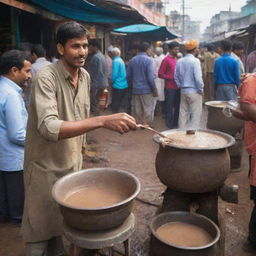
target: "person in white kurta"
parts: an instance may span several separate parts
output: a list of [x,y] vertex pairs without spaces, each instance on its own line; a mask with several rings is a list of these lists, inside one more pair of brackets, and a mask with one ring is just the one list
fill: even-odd
[[163,48],[161,47],[156,47],[155,49],[155,53],[156,55],[154,59],[154,66],[155,82],[158,93],[158,97],[156,98],[155,99],[155,107],[158,101],[162,103],[163,103],[165,99],[164,90],[165,85],[164,83],[164,79],[162,79],[158,77],[158,73],[160,66],[162,62],[165,57],[165,56],[163,53]]

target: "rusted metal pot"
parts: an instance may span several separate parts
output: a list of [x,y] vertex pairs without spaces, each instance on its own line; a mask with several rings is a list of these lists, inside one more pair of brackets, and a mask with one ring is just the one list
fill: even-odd
[[[235,143],[235,139],[229,135],[221,132],[210,130],[198,130],[198,132],[206,132],[214,135],[218,135],[226,139],[226,144],[221,147],[217,147],[213,145],[206,148],[195,148],[187,146],[180,146],[170,143],[167,145],[163,145],[161,137],[158,135],[154,135],[154,141],[159,144],[159,150],[156,157],[155,165],[157,174],[161,182],[170,188],[177,191],[193,193],[202,193],[214,191],[224,183],[230,171],[230,157],[227,148],[231,146]],[[173,129],[162,132],[162,134],[167,135],[174,134],[178,132],[184,132],[181,130]]]
[[[94,168],[92,169],[87,169],[72,173],[65,176],[58,180],[54,185],[52,191],[52,195],[53,197],[59,205],[62,214],[67,225],[80,230],[104,230],[116,227],[122,224],[131,213],[133,209],[133,203],[140,190],[140,182],[134,175],[128,172],[116,169],[108,168]],[[102,208],[86,208],[72,207],[64,202],[65,198],[73,192],[85,187],[93,187],[95,185],[99,187],[105,186],[113,188],[114,191],[121,191],[126,193],[126,199],[116,204]]]
[[207,107],[208,111],[207,128],[227,133],[233,136],[235,136],[238,132],[240,133],[243,127],[244,122],[241,120],[234,117],[226,117],[222,112],[222,111],[224,107],[227,103],[227,101],[209,101],[204,103]]
[[[201,215],[187,212],[177,211],[169,212],[161,214],[155,217],[152,221],[150,227],[151,231],[150,252],[150,256],[212,256],[216,256],[217,254],[216,244],[220,237],[220,232],[218,227],[216,224],[206,217]],[[181,222],[195,225],[203,229],[209,233],[212,237],[212,241],[208,244],[203,246],[197,247],[190,247],[180,246],[174,245],[167,243],[160,238],[156,232],[157,228],[169,222]]]

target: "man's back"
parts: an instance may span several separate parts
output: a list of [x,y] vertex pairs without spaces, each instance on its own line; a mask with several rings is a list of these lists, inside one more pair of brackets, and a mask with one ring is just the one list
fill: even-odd
[[33,77],[40,69],[41,69],[46,66],[51,64],[51,62],[47,61],[45,57],[41,57],[39,58],[35,61],[36,62],[32,64],[32,67],[31,72]]
[[154,76],[153,63],[153,59],[146,55],[148,54],[144,53],[145,52],[137,54],[135,57],[133,57],[128,66],[127,75],[128,80],[132,85],[134,94],[143,94],[152,93],[155,87]]
[[216,52],[212,52],[208,51],[210,52],[205,52],[204,58],[205,66],[205,72],[208,73],[213,73],[214,71],[214,64],[216,59],[220,57]]
[[91,87],[99,87],[104,88],[108,87],[108,72],[107,63],[104,55],[98,50],[97,53],[94,54],[89,63],[88,67],[91,78]]
[[0,171],[15,171],[23,169],[24,147],[26,131],[27,116],[27,112],[21,95],[22,89],[16,84],[12,81],[0,75],[0,142]]
[[192,92],[196,92],[200,91],[200,93],[203,89],[203,86],[202,73],[199,59],[195,58],[192,54],[187,54],[186,56],[178,61],[176,67],[175,76],[175,80],[177,84],[182,90],[183,93],[185,89],[188,93]]
[[219,85],[224,84],[236,84],[238,87],[240,83],[239,66],[237,60],[234,59],[230,54],[224,53],[222,56],[215,60],[214,71],[215,84]]

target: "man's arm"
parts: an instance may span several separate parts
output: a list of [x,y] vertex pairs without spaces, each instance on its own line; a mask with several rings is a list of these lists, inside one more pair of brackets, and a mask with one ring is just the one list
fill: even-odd
[[13,94],[10,94],[7,100],[5,108],[6,123],[7,127],[7,132],[9,140],[13,143],[19,145],[24,146],[25,142],[26,133],[26,129],[24,123],[24,118],[22,114],[23,109],[22,108],[22,103],[18,96]]
[[180,71],[180,66],[179,62],[177,62],[174,74],[174,79],[178,87],[180,88],[181,86]]
[[214,82],[216,86],[218,84],[216,82],[218,81],[219,73],[217,61],[215,59],[214,66]]
[[34,89],[33,94],[35,98],[35,103],[38,120],[37,126],[40,133],[45,139],[52,141],[57,141],[61,139],[69,138],[81,135],[89,131],[99,128],[106,128],[110,130],[116,131],[122,134],[123,133],[136,128],[136,122],[134,118],[126,114],[122,113],[106,116],[100,116],[77,121],[70,121],[60,120],[57,107],[57,101],[54,83],[51,78],[47,77],[42,77],[37,79],[33,87]]
[[200,62],[197,58],[194,66],[194,77],[197,87],[197,89],[201,92],[203,92],[204,84],[202,77],[202,71]]
[[154,74],[153,64],[153,60],[149,59],[147,64],[146,67],[146,72],[147,80],[152,91],[152,93],[155,93],[157,91],[155,83]]
[[166,71],[168,63],[166,60],[167,59],[164,59],[161,64],[158,72],[158,77],[166,80],[170,79],[170,73],[169,75]]
[[95,129],[100,128],[106,128],[110,130],[118,132],[122,134],[131,130],[132,129],[136,129],[136,122],[134,118],[129,115],[125,113],[118,113],[113,115],[93,117],[79,121],[64,121],[61,126],[60,128],[59,135],[58,139],[64,139],[73,137],[78,136]]
[[240,76],[239,65],[239,61],[235,61],[234,64],[234,73],[235,83],[237,86],[237,88],[240,84]]
[[111,79],[113,84],[118,77],[119,69],[119,67],[120,63],[116,62],[118,61],[113,61],[112,64],[112,70]]
[[131,60],[128,64],[127,70],[127,74],[126,78],[127,76],[127,81],[130,87],[131,85],[132,87],[132,67]]
[[244,120],[251,121],[256,123],[256,105],[254,104],[244,103],[240,103],[240,107],[243,119]]

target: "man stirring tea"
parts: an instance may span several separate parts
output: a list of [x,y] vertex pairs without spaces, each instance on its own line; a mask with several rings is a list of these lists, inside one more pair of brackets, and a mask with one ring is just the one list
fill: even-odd
[[136,128],[136,123],[133,117],[123,113],[106,116],[100,116],[89,118],[90,94],[90,78],[88,74],[83,68],[88,52],[88,32],[83,26],[75,22],[68,22],[61,24],[57,32],[57,50],[61,57],[59,61],[46,67],[38,72],[35,78],[32,90],[25,150],[24,177],[25,185],[25,199],[24,214],[22,224],[22,234],[26,244],[26,256],[56,256],[65,255],[61,238],[62,230],[62,219],[57,204],[52,200],[51,189],[57,179],[71,172],[80,170],[82,166],[82,156],[81,151],[84,141],[86,132],[103,127],[120,133],[124,133]]

